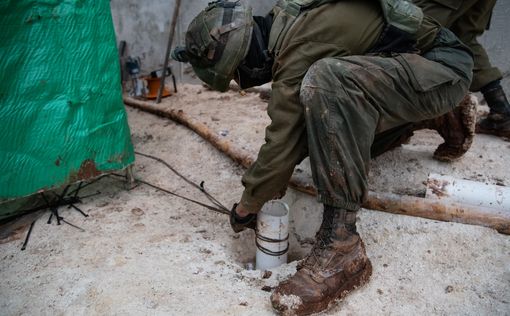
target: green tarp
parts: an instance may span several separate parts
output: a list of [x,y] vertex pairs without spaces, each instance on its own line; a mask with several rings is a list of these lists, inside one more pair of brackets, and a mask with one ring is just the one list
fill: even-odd
[[14,198],[24,196],[95,176],[106,171],[121,169],[135,161],[124,107],[122,100],[119,65],[109,0],[0,0],[0,199]]

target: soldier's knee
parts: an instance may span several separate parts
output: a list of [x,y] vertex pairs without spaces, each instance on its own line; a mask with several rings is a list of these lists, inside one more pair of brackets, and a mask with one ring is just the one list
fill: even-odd
[[341,89],[340,88],[344,79],[352,70],[348,63],[340,59],[332,58],[324,58],[311,65],[303,79],[300,90],[300,99],[302,104],[306,107],[312,103],[314,98],[318,94],[332,94],[340,93]]
[[322,89],[328,89],[335,85],[346,75],[350,74],[354,69],[355,65],[353,65],[347,61],[340,58],[324,58],[317,61],[310,66],[303,80],[302,87],[318,87]]

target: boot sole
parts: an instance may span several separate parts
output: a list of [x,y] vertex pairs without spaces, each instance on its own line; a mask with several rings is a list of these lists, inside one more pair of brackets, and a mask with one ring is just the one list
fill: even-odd
[[316,303],[310,303],[304,308],[300,310],[287,310],[282,313],[282,315],[303,316],[326,311],[336,305],[336,301],[343,299],[346,295],[355,290],[361,287],[367,283],[369,279],[372,274],[372,266],[370,261],[368,261],[364,268],[357,273],[352,276],[344,285],[337,290],[334,295],[324,298],[324,300]]

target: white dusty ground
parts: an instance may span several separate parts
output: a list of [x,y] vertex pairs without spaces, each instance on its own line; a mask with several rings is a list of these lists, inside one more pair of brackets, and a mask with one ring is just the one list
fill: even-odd
[[[296,261],[276,269],[269,278],[263,279],[263,271],[245,271],[246,263],[253,261],[255,250],[252,232],[233,234],[225,216],[142,185],[128,192],[119,180],[106,178],[85,190],[84,194],[101,190],[101,195],[86,199],[81,208],[91,215],[85,219],[79,213],[65,209],[61,213],[67,220],[84,228],[85,233],[66,225],[46,225],[47,213],[36,223],[26,250],[20,251],[23,239],[0,245],[0,315],[272,315],[269,293],[261,289],[266,286],[272,287],[294,272]],[[510,315],[510,237],[482,227],[434,221],[366,210],[359,213],[359,230],[375,270],[369,284],[354,292],[324,315]],[[371,167],[371,190],[404,193],[421,193],[429,171],[510,186],[510,171],[505,161],[510,155],[510,143],[478,134],[472,149],[463,160],[453,164],[438,163],[431,159],[433,150],[441,140],[430,132],[424,132],[412,138],[411,143],[379,157]],[[163,158],[195,182],[205,181],[205,187],[226,206],[236,202],[242,191],[240,179],[244,170],[190,131],[169,121],[128,108],[129,120],[136,150]],[[301,259],[308,249],[321,215],[320,207],[311,197],[289,190],[285,199],[291,205],[291,260]],[[138,177],[196,199],[208,201],[159,163],[138,156],[135,168]],[[242,96],[232,92],[218,97],[219,102],[248,98],[255,108],[263,110],[265,104],[252,95]],[[182,101],[187,92],[200,90],[200,95],[211,93],[188,86],[179,97]],[[240,124],[217,129],[234,131],[243,129]],[[212,121],[221,124],[227,115],[219,113]]]

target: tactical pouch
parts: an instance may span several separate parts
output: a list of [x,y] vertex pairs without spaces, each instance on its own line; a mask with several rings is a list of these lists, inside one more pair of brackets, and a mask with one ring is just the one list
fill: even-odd
[[446,28],[441,28],[437,35],[433,44],[433,48],[423,54],[423,57],[433,61],[441,63],[454,71],[459,75],[470,80],[472,79],[473,61],[473,55],[471,50],[454,35],[451,31]]
[[423,20],[423,13],[421,9],[415,5],[405,0],[379,0],[386,23],[386,27],[380,36],[378,42],[370,51],[372,53],[408,53],[416,52],[416,34]]
[[385,20],[388,24],[402,31],[412,35],[416,34],[421,25],[423,18],[423,13],[421,9],[412,3],[408,1],[404,0],[379,0],[381,5]]
[[[400,54],[394,58],[403,66],[410,79],[410,82],[414,89],[419,92],[425,92],[430,91],[442,85],[455,85],[460,79],[458,75],[454,71],[447,67],[442,67],[435,62],[422,57],[422,56],[415,54]],[[430,69],[434,69],[434,71],[430,71]]]

